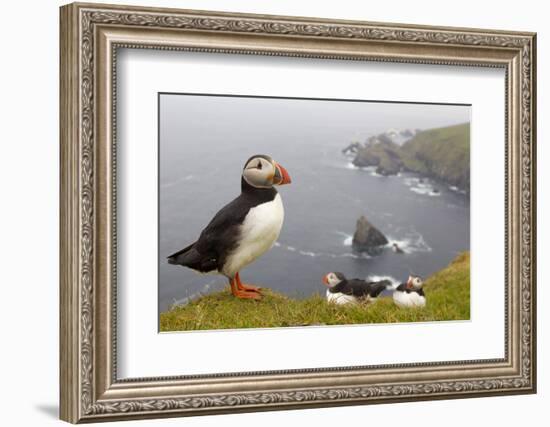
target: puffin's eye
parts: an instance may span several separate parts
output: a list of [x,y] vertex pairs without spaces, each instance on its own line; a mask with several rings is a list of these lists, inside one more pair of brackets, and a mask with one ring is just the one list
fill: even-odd
[[263,162],[259,161],[257,167],[260,171],[262,168],[262,163]]

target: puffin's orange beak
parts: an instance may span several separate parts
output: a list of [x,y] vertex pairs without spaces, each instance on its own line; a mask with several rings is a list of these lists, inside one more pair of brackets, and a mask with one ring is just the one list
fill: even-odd
[[279,185],[289,184],[291,183],[291,179],[286,169],[281,165],[277,163],[275,163],[275,167],[274,184]]
[[322,277],[324,278],[322,279],[324,284],[328,286],[329,284],[328,278],[328,274]]

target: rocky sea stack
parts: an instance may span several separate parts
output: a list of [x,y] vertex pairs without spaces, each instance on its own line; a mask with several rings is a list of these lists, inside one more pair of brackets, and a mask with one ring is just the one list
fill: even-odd
[[389,243],[384,234],[371,224],[365,216],[361,216],[357,221],[356,230],[353,237],[352,244],[354,250],[361,252],[365,252],[371,255],[375,255],[380,253],[383,247]]

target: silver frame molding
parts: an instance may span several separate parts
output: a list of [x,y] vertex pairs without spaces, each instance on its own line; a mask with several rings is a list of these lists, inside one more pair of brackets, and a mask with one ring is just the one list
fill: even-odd
[[[535,101],[536,37],[534,33],[330,20],[76,3],[61,7],[60,64],[61,213],[60,222],[60,418],[73,423],[136,418],[145,418],[453,398],[536,392],[536,186]],[[116,58],[117,48],[186,50],[192,51],[306,57],[360,61],[382,61],[504,68],[506,75],[506,121],[505,228],[506,291],[504,359],[260,372],[163,378],[116,379]]]

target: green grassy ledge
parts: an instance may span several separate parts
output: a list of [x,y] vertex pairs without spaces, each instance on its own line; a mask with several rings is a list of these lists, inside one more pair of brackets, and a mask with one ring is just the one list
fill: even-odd
[[[227,289],[204,296],[185,305],[175,306],[160,315],[160,332],[176,331],[296,326],[357,324],[457,320],[468,320],[470,316],[470,252],[463,252],[444,269],[427,278],[424,288],[427,296],[427,304],[425,308],[401,309],[395,306],[391,298],[380,298],[375,304],[362,304],[343,306],[328,303],[323,294],[316,295],[303,299],[293,299],[267,289],[263,290],[264,298],[260,301],[235,299]],[[325,290],[320,285],[320,293]]]

